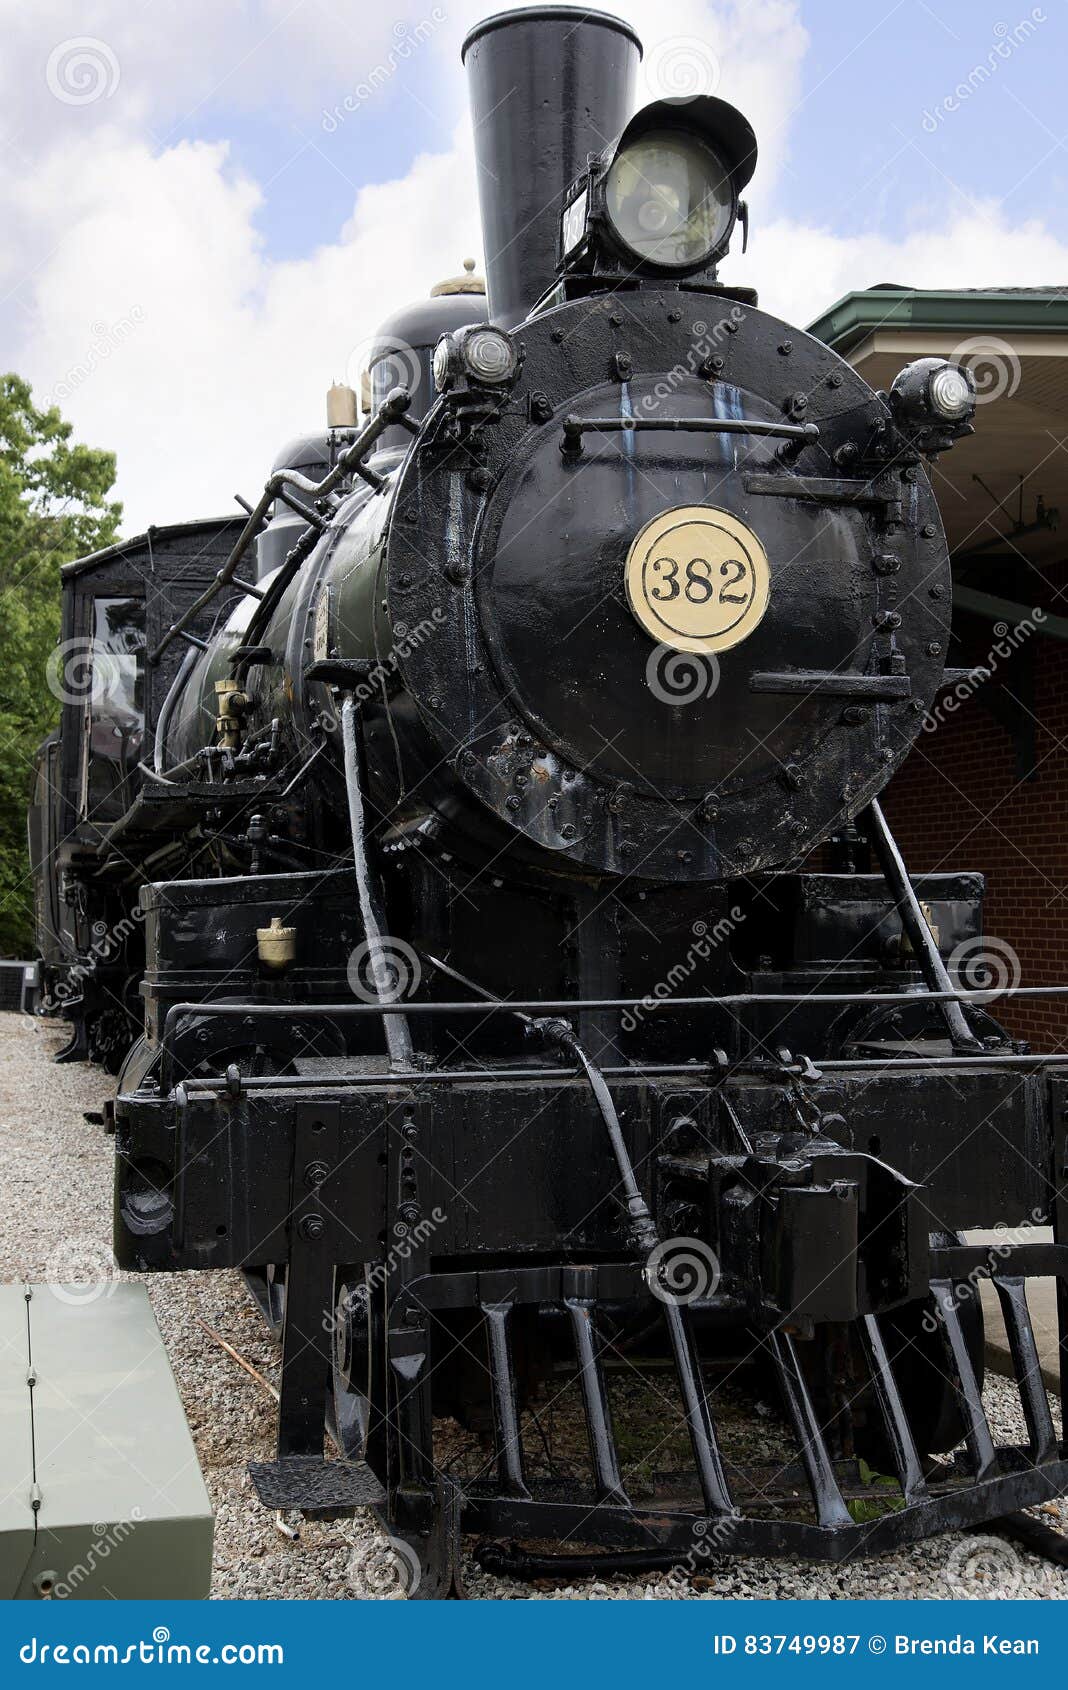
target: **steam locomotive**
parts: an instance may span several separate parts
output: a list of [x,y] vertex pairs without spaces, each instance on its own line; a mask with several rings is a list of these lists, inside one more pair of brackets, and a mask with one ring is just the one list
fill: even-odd
[[[85,676],[45,757],[34,813],[44,929],[68,922],[52,973],[80,966],[74,1055],[112,999],[140,1019],[114,1101],[116,1258],[138,1272],[240,1267],[282,1343],[277,1459],[250,1465],[264,1504],[330,1515],[377,1507],[418,1598],[459,1592],[461,1535],[478,1535],[482,1563],[522,1575],[674,1565],[709,1552],[844,1558],[1012,1513],[1068,1490],[1068,1454],[1045,1393],[1025,1295],[1029,1277],[1057,1274],[1065,1347],[1068,1202],[1063,1068],[1014,1044],[947,960],[981,932],[982,877],[961,871],[910,878],[878,802],[943,684],[951,605],[949,555],[924,460],[971,432],[975,393],[964,370],[922,358],[879,394],[835,354],[719,278],[757,157],[750,124],[722,99],[658,100],[631,116],[640,42],[617,18],[553,5],[485,19],[465,40],[486,258],[487,296],[470,276],[389,321],[377,339],[366,418],[336,392],[328,432],[287,448],[246,520],[199,526],[120,547],[67,573],[64,640],[76,640],[147,579],[122,733],[111,691]],[[998,1447],[984,1410],[980,1276],[993,1279],[1010,1338],[1029,1441]],[[1050,1220],[1056,1243],[968,1247],[962,1229]],[[87,934],[129,923],[107,966],[88,965]],[[761,1421],[735,1399],[744,1380],[777,1411]]]

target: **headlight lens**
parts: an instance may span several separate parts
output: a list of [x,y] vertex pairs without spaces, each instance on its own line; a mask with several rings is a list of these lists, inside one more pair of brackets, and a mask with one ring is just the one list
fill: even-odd
[[516,354],[510,338],[503,331],[491,327],[474,329],[464,337],[462,345],[463,362],[470,375],[479,381],[494,383],[508,380],[516,368]]
[[931,408],[940,416],[948,420],[956,420],[964,416],[972,406],[972,389],[967,377],[959,367],[947,365],[932,376],[929,392]]
[[696,265],[716,250],[730,226],[734,199],[728,172],[711,148],[692,136],[671,130],[647,133],[622,150],[611,165],[606,182],[606,210],[617,235],[641,258],[658,264],[680,267]]
[[437,343],[433,355],[432,367],[435,385],[438,391],[444,391],[450,382],[452,370],[452,349],[449,335],[443,335]]

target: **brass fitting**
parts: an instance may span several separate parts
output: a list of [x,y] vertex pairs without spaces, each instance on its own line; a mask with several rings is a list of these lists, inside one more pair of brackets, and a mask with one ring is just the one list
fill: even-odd
[[214,688],[217,701],[217,715],[215,721],[218,746],[226,750],[235,751],[240,748],[242,732],[242,717],[250,702],[248,695],[241,689],[232,677],[215,681]]
[[259,961],[266,968],[279,971],[289,966],[296,957],[296,928],[283,926],[281,916],[272,916],[269,927],[257,929],[257,945]]

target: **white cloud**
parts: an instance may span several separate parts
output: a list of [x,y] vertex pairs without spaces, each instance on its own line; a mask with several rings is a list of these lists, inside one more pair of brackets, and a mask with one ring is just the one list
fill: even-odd
[[762,308],[804,326],[850,290],[886,282],[921,288],[1057,285],[1068,275],[1068,244],[1057,239],[1037,220],[1014,225],[997,201],[978,202],[966,211],[944,212],[932,205],[926,227],[914,227],[894,241],[876,235],[846,236],[783,219],[755,229],[749,254],[724,268],[724,276],[758,286]]
[[[264,0],[254,14],[202,0],[157,0],[145,7],[95,0],[91,10],[56,0],[0,0],[0,23],[8,35],[0,83],[9,146],[0,191],[0,304],[8,332],[4,362],[30,377],[40,397],[56,392],[82,439],[116,449],[127,530],[229,508],[234,491],[253,496],[283,441],[320,423],[325,389],[384,315],[425,292],[479,245],[468,122],[443,136],[443,151],[418,157],[400,180],[369,183],[356,193],[348,220],[299,261],[278,261],[266,253],[258,224],[270,184],[258,185],[236,167],[224,141],[173,144],[164,137],[183,112],[214,96],[268,110],[282,102],[335,163],[351,131],[330,138],[318,126],[318,117],[382,64],[392,71],[359,122],[377,122],[403,92],[407,59],[389,56],[398,39],[393,17],[344,0]],[[794,0],[619,0],[618,9],[635,24],[649,49],[638,98],[652,98],[658,77],[719,73],[718,91],[747,110],[762,143],[761,164],[753,184],[754,240],[748,257],[728,260],[725,277],[754,282],[769,308],[801,325],[849,288],[887,279],[926,285],[1049,280],[1065,274],[1068,252],[1038,224],[1014,227],[994,204],[948,218],[936,205],[896,243],[759,218],[789,154],[789,114],[798,104],[806,39]],[[121,74],[117,87],[89,106],[66,105],[45,90],[46,63],[57,42],[91,32],[114,52]],[[463,102],[458,43],[469,23],[490,9],[485,0],[442,0],[449,17],[425,37],[439,113],[459,114]],[[408,34],[435,11],[433,0],[418,0],[406,13]]]

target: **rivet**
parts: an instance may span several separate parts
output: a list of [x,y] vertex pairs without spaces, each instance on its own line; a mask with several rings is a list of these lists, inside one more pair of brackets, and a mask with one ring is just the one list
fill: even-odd
[[936,641],[928,642],[926,650],[928,655],[932,657],[939,657],[942,653],[942,647],[940,643]]
[[929,590],[929,596],[935,600],[941,600],[944,596],[944,588],[940,585],[935,584]]
[[926,538],[934,538],[938,531],[936,524],[929,522],[923,525],[922,530],[922,535]]
[[673,309],[668,312],[668,322],[676,323],[681,320],[681,311],[677,309]]
[[778,349],[779,354],[783,356],[789,356],[792,352],[793,348],[793,344],[790,340],[786,340],[779,344]]

